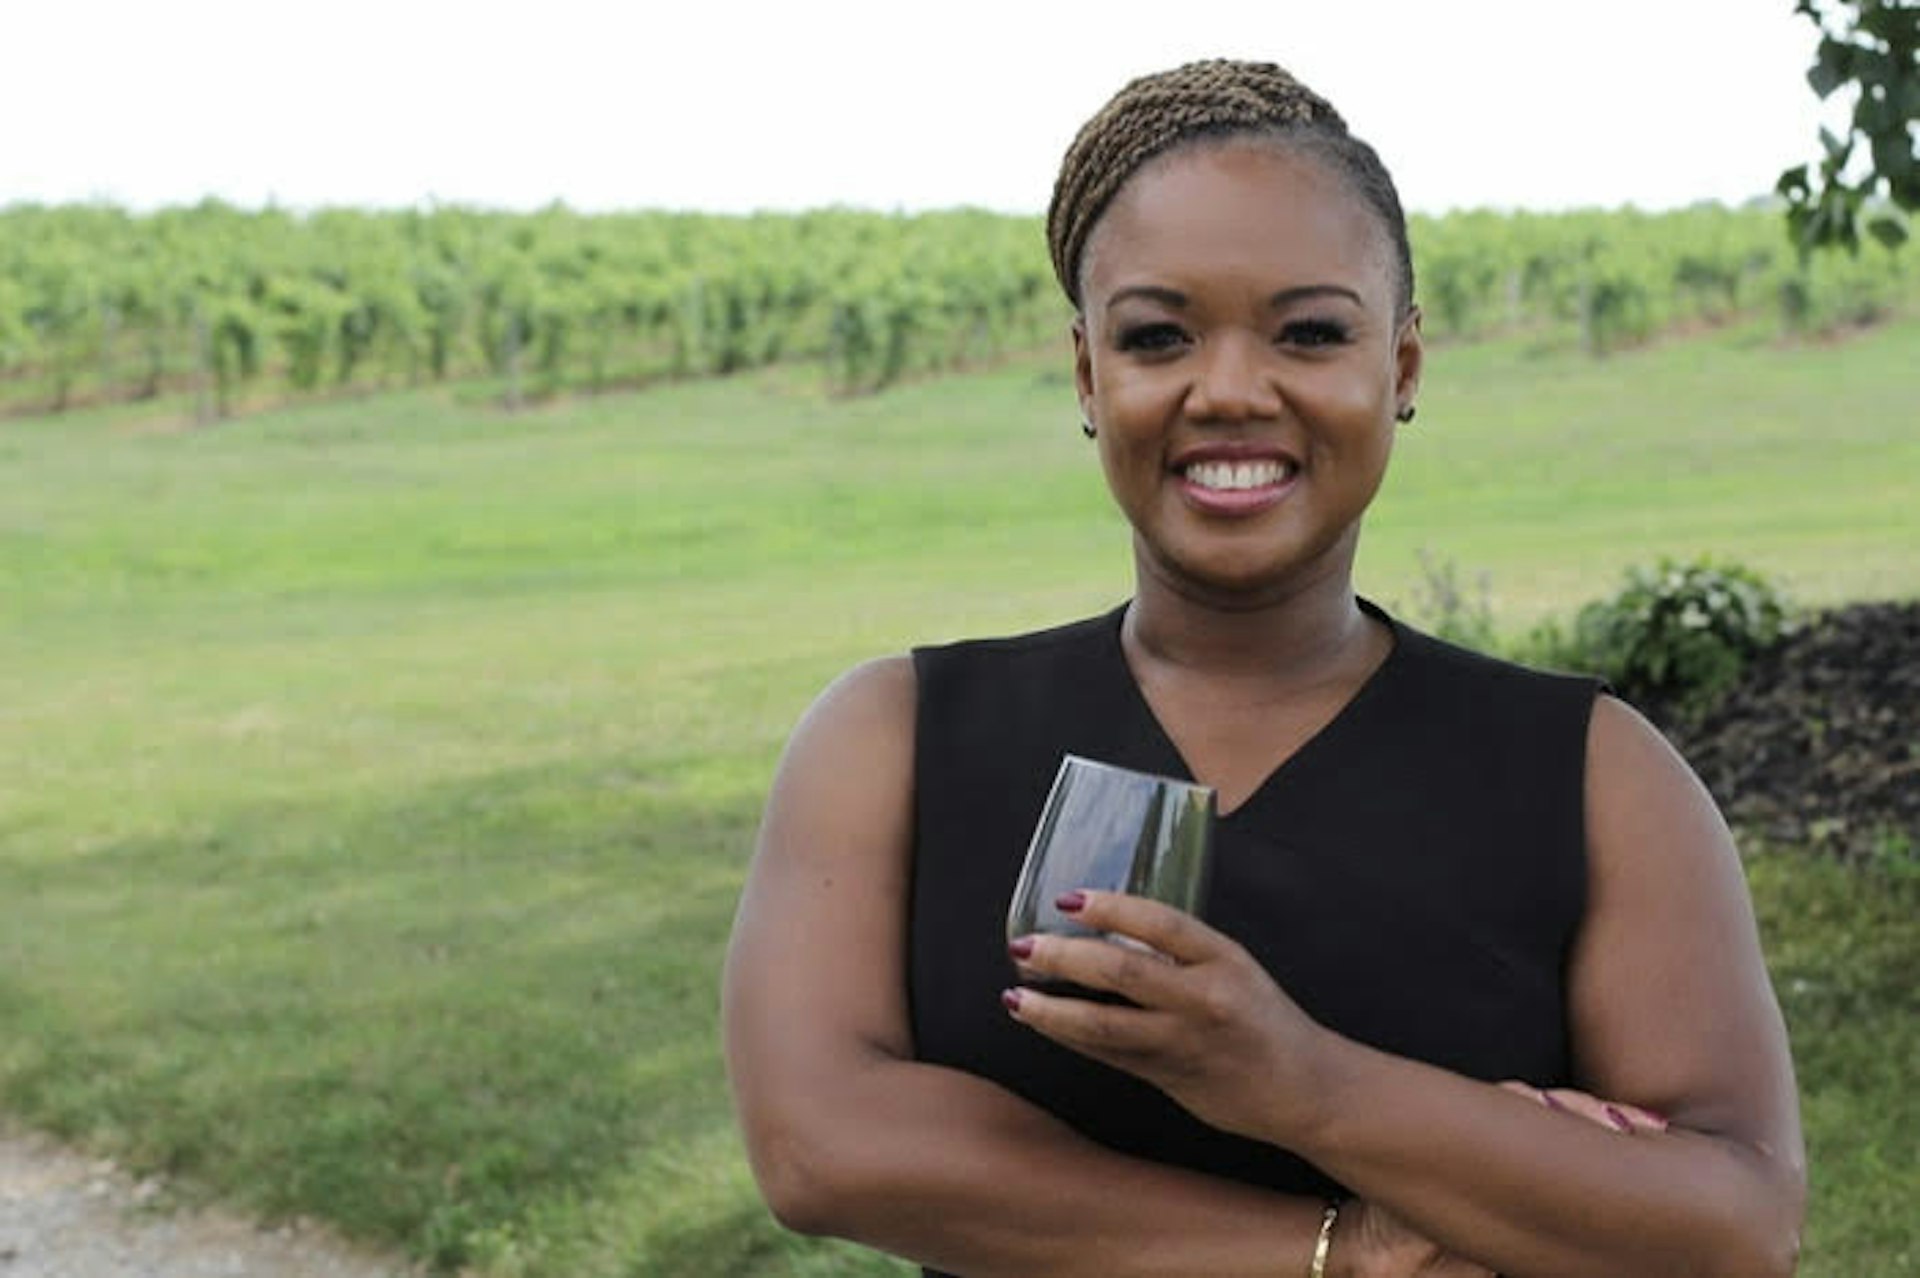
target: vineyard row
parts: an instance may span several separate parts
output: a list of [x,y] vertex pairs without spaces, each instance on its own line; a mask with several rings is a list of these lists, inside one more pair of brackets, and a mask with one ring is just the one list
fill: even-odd
[[[905,216],[836,209],[789,215],[581,214],[559,207],[525,215],[454,208],[400,211],[246,211],[214,202],[140,215],[101,205],[0,208],[0,411],[57,412],[79,403],[196,392],[201,416],[222,415],[244,401],[324,391],[493,378],[506,398],[599,390],[791,362],[817,364],[838,392],[875,390],[911,373],[966,366],[1058,336],[1067,314],[1050,275],[1039,220],[965,209]],[[1920,299],[1920,274],[1911,258],[1870,244],[1859,256],[1798,261],[1775,209],[1703,206],[1677,212],[1463,213],[1415,219],[1411,229],[1427,333],[1442,340],[1539,329],[1600,354],[1681,325],[1772,315],[1786,331],[1820,331],[1875,319]]]

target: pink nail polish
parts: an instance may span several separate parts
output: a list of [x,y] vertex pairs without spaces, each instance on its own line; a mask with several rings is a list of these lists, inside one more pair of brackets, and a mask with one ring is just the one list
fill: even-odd
[[1023,992],[1016,988],[1011,988],[1001,991],[1001,1001],[1004,1008],[1010,1013],[1018,1014],[1022,1000]]
[[1059,896],[1055,902],[1055,908],[1064,913],[1076,913],[1083,909],[1087,901],[1086,893],[1076,889],[1067,892]]
[[1634,1130],[1632,1125],[1621,1110],[1612,1105],[1607,1105],[1604,1110],[1610,1122],[1622,1132],[1631,1134]]
[[1030,957],[1035,947],[1035,940],[1030,936],[1021,936],[1008,943],[1008,951],[1014,959],[1023,961]]

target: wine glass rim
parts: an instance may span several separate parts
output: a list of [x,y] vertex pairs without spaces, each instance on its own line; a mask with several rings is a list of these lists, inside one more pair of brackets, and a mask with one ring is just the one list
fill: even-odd
[[1065,752],[1062,758],[1062,768],[1082,766],[1204,795],[1214,795],[1214,788],[1195,781],[1163,774],[1143,771],[1073,753]]

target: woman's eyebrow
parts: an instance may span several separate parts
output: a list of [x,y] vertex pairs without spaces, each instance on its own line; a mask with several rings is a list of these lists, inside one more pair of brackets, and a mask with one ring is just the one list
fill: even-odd
[[[1313,298],[1331,296],[1344,298],[1364,308],[1364,300],[1357,291],[1342,285],[1324,283],[1298,286],[1281,290],[1268,297],[1268,308],[1278,309]],[[1190,303],[1190,297],[1176,289],[1157,285],[1129,285],[1115,290],[1106,300],[1109,307],[1132,298],[1158,303],[1174,309],[1185,309]]]
[[1269,298],[1269,308],[1278,309],[1297,302],[1325,296],[1334,296],[1346,298],[1358,306],[1364,307],[1364,301],[1358,292],[1345,286],[1332,284],[1313,284],[1281,290]]
[[1153,285],[1132,285],[1119,288],[1108,296],[1106,304],[1110,307],[1123,301],[1134,298],[1155,302],[1177,309],[1183,309],[1190,303],[1187,295],[1175,289]]

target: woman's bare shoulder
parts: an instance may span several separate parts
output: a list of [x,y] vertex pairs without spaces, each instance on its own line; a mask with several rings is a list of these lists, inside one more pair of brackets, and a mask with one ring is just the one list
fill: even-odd
[[903,848],[910,811],[913,770],[916,681],[911,657],[900,655],[866,660],[833,680],[814,700],[793,730],[775,776],[764,815],[760,841],[762,856],[836,857],[847,854],[892,856]]
[[904,654],[869,659],[840,674],[820,692],[798,721],[787,744],[770,798],[776,805],[797,778],[814,784],[849,768],[867,769],[870,781],[884,781],[905,765],[910,778],[911,748],[916,712],[917,682],[912,659]]
[[1746,924],[1749,914],[1739,860],[1732,836],[1711,794],[1672,744],[1638,711],[1610,694],[1595,700],[1588,736],[1586,800],[1591,885],[1597,894],[1596,909],[1629,900],[1637,913],[1693,908],[1719,914],[1726,923]]
[[865,662],[832,681],[799,719],[775,775],[735,922],[725,982],[730,1065],[749,1121],[793,1079],[817,1081],[847,1067],[847,1052],[876,1049],[901,1058],[912,1051],[904,1007],[901,938],[908,887],[912,817],[914,678],[910,658],[889,657]]
[[[1731,839],[1709,792],[1682,756],[1653,723],[1626,702],[1608,692],[1595,697],[1588,733],[1588,783],[1589,825],[1655,827],[1714,854],[1731,851]],[[1627,839],[1620,850],[1630,855],[1644,843]]]
[[807,719],[822,713],[834,716],[876,714],[911,717],[917,683],[914,661],[909,654],[899,653],[870,658],[844,671],[824,688],[808,711]]
[[1675,748],[1640,713],[1609,695],[1597,700],[1590,729],[1588,778],[1589,904],[1586,924],[1574,957],[1572,986],[1576,1049],[1583,1081],[1598,1093],[1639,1103],[1698,1130],[1728,1134],[1778,1150],[1797,1149],[1799,1138],[1784,1028],[1767,977],[1739,853],[1712,797]]

